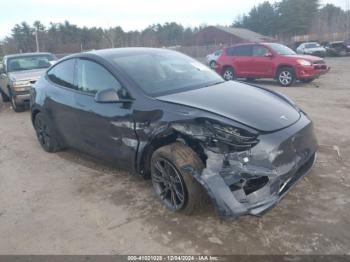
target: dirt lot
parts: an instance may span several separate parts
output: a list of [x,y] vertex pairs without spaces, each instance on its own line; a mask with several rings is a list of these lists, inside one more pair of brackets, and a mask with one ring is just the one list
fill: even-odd
[[320,145],[319,158],[312,172],[295,186],[279,205],[260,218],[254,217],[244,217],[235,221],[220,221],[211,208],[199,215],[191,217],[170,213],[157,202],[149,182],[108,167],[74,151],[66,151],[56,154],[45,153],[37,142],[29,118],[29,112],[14,113],[8,103],[0,103],[0,254],[176,254],[350,254],[350,112],[350,58],[327,59],[333,70],[328,75],[308,85],[300,85],[290,88],[281,88],[271,81],[260,81],[256,83],[268,86],[289,96],[314,119]]

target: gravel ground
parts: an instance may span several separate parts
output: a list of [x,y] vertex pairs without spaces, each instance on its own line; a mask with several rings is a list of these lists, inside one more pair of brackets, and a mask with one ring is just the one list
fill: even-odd
[[17,113],[12,111],[9,104],[0,102],[0,254],[184,254],[350,254],[350,179],[349,175],[350,137],[350,58],[332,58],[327,61],[333,67],[330,73],[311,84],[302,84],[289,88],[281,88],[271,81],[257,81],[256,83],[272,88],[289,96],[314,119],[320,146],[318,161],[309,176],[301,180],[279,204],[262,217],[243,217],[235,221],[221,221],[210,207],[200,214],[190,217],[170,213],[159,204],[154,196],[150,182],[131,176],[126,172],[118,171],[77,152],[69,150],[55,154],[45,153],[38,144],[29,118],[29,112]]

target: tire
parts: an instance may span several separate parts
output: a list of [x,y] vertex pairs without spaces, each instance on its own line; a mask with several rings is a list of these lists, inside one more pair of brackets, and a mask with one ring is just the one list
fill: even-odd
[[59,151],[62,147],[57,135],[53,127],[51,122],[46,115],[42,113],[39,113],[35,116],[34,121],[34,126],[39,142],[42,147],[46,152],[53,153]]
[[347,51],[345,49],[341,49],[339,52],[339,56],[343,56],[342,57],[347,55]]
[[303,83],[310,83],[315,80],[313,79],[315,78],[310,78],[312,79],[301,79],[299,80]]
[[151,176],[153,187],[158,198],[165,207],[174,212],[178,212],[189,215],[201,209],[206,202],[207,196],[203,188],[189,172],[182,169],[182,167],[189,167],[197,172],[201,172],[204,168],[204,164],[195,152],[189,147],[181,143],[177,142],[157,149],[153,154],[151,161]]
[[231,67],[225,67],[223,73],[222,72],[222,77],[227,81],[234,80],[235,76],[234,71]]
[[22,104],[18,104],[15,100],[14,96],[11,96],[11,104],[14,111],[18,113],[21,112],[23,112],[25,110],[25,106]]
[[0,91],[3,103],[4,102],[9,102],[10,100],[10,99],[1,89]]
[[293,69],[288,67],[284,67],[280,69],[279,70],[277,74],[277,80],[281,86],[285,87],[289,87],[289,86],[293,85],[296,80],[295,74]]
[[215,62],[214,60],[210,62],[209,65],[211,69],[215,69],[217,64],[216,61]]

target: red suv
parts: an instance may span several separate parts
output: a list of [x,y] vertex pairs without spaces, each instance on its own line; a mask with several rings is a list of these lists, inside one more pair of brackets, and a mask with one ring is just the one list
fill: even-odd
[[235,78],[247,78],[247,80],[253,80],[259,78],[271,78],[275,79],[283,86],[290,86],[297,80],[307,83],[312,81],[316,78],[328,72],[330,68],[326,64],[324,60],[318,57],[303,55],[298,55],[292,50],[286,46],[276,43],[260,43],[258,44],[242,44],[223,49],[222,55],[218,58],[217,62],[216,71],[223,76],[224,80],[232,80]]

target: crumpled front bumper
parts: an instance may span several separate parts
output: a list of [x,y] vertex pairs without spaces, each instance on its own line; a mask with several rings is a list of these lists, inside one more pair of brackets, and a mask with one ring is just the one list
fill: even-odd
[[219,215],[224,218],[227,217],[238,217],[242,215],[257,215],[261,214],[278,203],[298,180],[307,174],[312,167],[316,159],[317,141],[313,131],[313,126],[310,120],[303,114],[299,121],[291,126],[282,130],[268,134],[261,134],[259,137],[260,143],[249,151],[224,154],[220,154],[212,152],[208,150],[207,155],[206,167],[201,174],[193,173],[196,178],[206,189],[218,210]]

